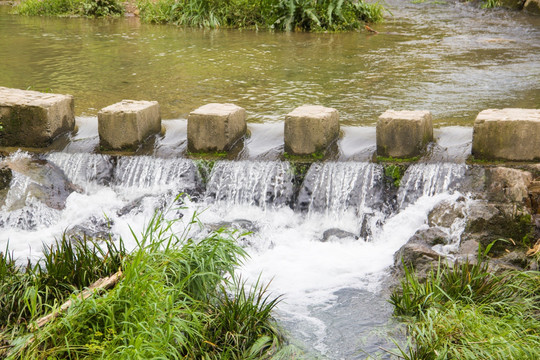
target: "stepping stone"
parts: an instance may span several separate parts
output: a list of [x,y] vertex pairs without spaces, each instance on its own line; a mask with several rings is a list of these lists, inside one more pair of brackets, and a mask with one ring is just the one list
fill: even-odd
[[225,104],[211,103],[200,107],[189,114],[187,131],[188,135],[188,150],[191,152],[220,152],[230,150],[246,133],[247,128],[246,121],[246,110],[233,104]]
[[100,140],[100,146],[105,150],[134,150],[148,137],[161,131],[161,121],[160,108],[157,101],[145,101],[123,100],[122,101],[106,107],[99,111],[98,116],[98,129]]
[[433,132],[432,117],[430,111],[400,111],[388,110],[379,117],[376,127],[377,156],[400,158],[410,158],[418,156],[423,152],[429,142],[433,141]]
[[285,152],[290,155],[304,156],[324,152],[331,144],[337,140],[340,128],[339,123],[339,113],[336,109],[315,105],[302,105],[286,115],[284,133]]
[[540,109],[504,108],[506,109],[491,109],[485,110],[479,113],[474,123],[472,153],[476,159],[495,159],[521,161],[530,161],[535,160],[540,161]]
[[55,137],[64,133],[72,131],[75,125],[74,108],[74,100],[73,96],[15,89],[0,87],[0,122],[3,128],[0,134],[0,145],[7,146],[44,147],[50,144]]

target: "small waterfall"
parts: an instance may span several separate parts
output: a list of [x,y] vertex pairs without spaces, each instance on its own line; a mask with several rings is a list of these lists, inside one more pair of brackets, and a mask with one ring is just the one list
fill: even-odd
[[327,162],[325,163],[314,163],[310,168],[306,176],[298,198],[298,205],[301,210],[308,210],[308,212],[323,212],[328,215],[339,216],[352,208],[358,213],[362,213],[367,209],[382,204],[382,169],[380,165],[364,162]]
[[463,164],[447,163],[423,163],[412,165],[408,168],[402,180],[398,195],[398,203],[401,209],[412,203],[422,196],[433,196],[447,191],[452,192],[460,188],[460,181],[463,177],[467,169],[467,165]]
[[47,160],[52,162],[62,169],[66,175],[72,182],[85,188],[85,190],[90,183],[96,183],[102,185],[106,185],[110,183],[112,179],[114,165],[113,160],[110,156],[98,154],[74,153],[73,154],[57,152],[47,155]]
[[[327,219],[342,220],[346,214],[353,217],[357,223],[354,230],[356,235],[366,240],[371,240],[372,234],[381,224],[385,217],[384,210],[384,200],[383,171],[380,165],[364,162],[328,162],[313,164],[306,175],[302,188],[298,196],[298,209],[308,212],[308,216],[317,216],[322,213]],[[342,226],[338,220],[334,225]]]
[[199,187],[199,180],[197,176],[197,168],[191,160],[179,158],[169,159],[164,159],[147,156],[130,156],[128,157],[119,157],[114,172],[114,177],[113,182],[115,186],[145,189],[154,189],[161,192],[164,190],[171,189],[178,193],[183,192],[192,193]]
[[268,161],[263,162],[255,161],[221,161],[214,164],[207,186],[206,195],[207,202],[219,202],[234,205],[255,205],[264,208],[285,206],[290,204],[293,196],[293,175],[288,162]]

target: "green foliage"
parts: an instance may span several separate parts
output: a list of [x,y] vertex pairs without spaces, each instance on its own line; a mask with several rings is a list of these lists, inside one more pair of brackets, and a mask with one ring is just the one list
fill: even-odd
[[168,23],[174,23],[187,26],[211,28],[224,27],[274,29],[288,31],[296,30],[305,31],[341,31],[361,28],[365,22],[379,22],[383,20],[384,7],[377,2],[369,3],[359,0],[260,0],[256,1],[246,0],[162,0],[155,1],[149,0],[141,0],[138,5],[142,19],[149,22]]
[[24,0],[15,7],[15,13],[23,15],[46,15],[50,16],[67,15],[78,15],[92,17],[115,16],[123,14],[124,10],[121,4],[116,0]]
[[408,347],[408,351],[401,350],[401,357],[405,359],[519,359],[540,358],[540,272],[520,272],[514,271],[495,274],[489,269],[486,255],[490,247],[483,252],[479,249],[477,263],[467,261],[449,266],[441,263],[438,268],[431,271],[427,279],[421,282],[411,269],[407,269],[400,288],[393,292],[390,299],[396,315],[409,317],[408,331],[413,340]]
[[501,5],[501,0],[482,0],[483,3],[481,7],[483,8],[483,9],[500,7]]
[[386,165],[384,168],[386,178],[387,177],[391,179],[392,179],[392,184],[397,188],[400,186],[401,180],[406,170],[404,166],[400,165],[396,165],[392,164],[393,165]]
[[[167,220],[164,213],[157,212],[139,236],[132,232],[137,245],[134,251],[122,259],[123,278],[111,291],[96,293],[84,300],[75,296],[71,297],[72,304],[65,313],[35,332],[31,342],[23,326],[10,333],[4,332],[4,339],[8,341],[11,353],[15,358],[32,359],[52,359],[69,358],[102,359],[107,358],[130,359],[163,358],[184,359],[264,359],[279,349],[282,339],[271,317],[272,310],[279,300],[270,298],[266,293],[266,288],[257,282],[248,292],[244,282],[234,280],[234,270],[247,254],[236,243],[236,233],[220,230],[196,241],[188,237],[192,226],[199,223],[195,214],[185,225],[179,223],[180,219]],[[0,273],[17,272],[13,270],[16,266],[10,256],[3,256],[4,260],[0,265]],[[68,249],[67,255],[59,254],[54,261],[62,269],[54,272],[59,275],[67,272],[63,260],[72,258]],[[37,278],[44,274],[35,272]]]
[[43,315],[54,305],[65,301],[73,291],[82,289],[101,277],[107,276],[115,272],[119,269],[126,254],[126,251],[121,240],[117,245],[111,240],[100,241],[84,238],[83,242],[76,241],[64,234],[62,238],[52,245],[44,248],[44,258],[35,264],[29,262],[23,267],[18,265],[7,249],[4,253],[0,253],[0,329],[28,322],[33,318]]

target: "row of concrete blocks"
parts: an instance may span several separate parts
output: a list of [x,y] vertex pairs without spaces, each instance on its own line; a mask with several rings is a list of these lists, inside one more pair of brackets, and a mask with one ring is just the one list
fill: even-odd
[[[0,122],[4,126],[0,134],[0,143],[4,146],[19,146],[38,147],[47,145],[55,136],[74,129],[73,97],[69,95],[49,94],[0,87]],[[528,161],[540,159],[540,109],[503,109],[499,110],[484,110],[477,117],[474,125],[472,154],[477,158]],[[98,114],[98,125],[101,147],[106,150],[134,149],[148,137],[161,131],[161,118],[159,104],[154,101],[139,101],[125,100],[100,110]],[[196,153],[220,152],[229,150],[246,135],[246,110],[233,104],[207,104],[190,113],[188,117],[188,151]],[[377,155],[385,157],[408,158],[418,156],[433,139],[432,117],[430,111],[398,111],[388,110],[379,117],[376,131]],[[305,105],[297,108],[285,116],[284,143],[286,152],[291,155],[306,156],[323,153],[339,136],[339,112],[335,109],[321,106]]]

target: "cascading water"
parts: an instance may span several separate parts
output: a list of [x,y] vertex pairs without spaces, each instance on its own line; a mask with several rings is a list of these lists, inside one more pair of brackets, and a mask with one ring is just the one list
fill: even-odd
[[[215,161],[194,161],[183,158],[161,158],[154,156],[113,156],[73,152],[73,146],[67,150],[39,157],[20,151],[3,160],[14,171],[11,186],[2,199],[0,245],[5,247],[7,240],[15,256],[22,259],[29,256],[37,260],[41,255],[41,241],[49,243],[64,232],[84,232],[92,236],[108,233],[123,237],[130,247],[131,231],[139,234],[156,209],[167,209],[178,193],[188,193],[183,206],[168,215],[188,219],[196,213],[204,228],[195,228],[190,236],[197,238],[218,227],[229,226],[253,232],[241,239],[249,255],[239,272],[248,282],[255,282],[260,277],[274,295],[284,295],[276,313],[277,319],[289,332],[295,343],[307,352],[306,358],[361,359],[380,352],[379,347],[392,347],[388,333],[397,326],[391,319],[392,308],[386,301],[384,284],[395,253],[416,231],[426,225],[428,213],[440,203],[457,203],[461,195],[459,185],[467,166],[457,163],[420,163],[409,167],[403,178],[397,196],[385,179],[383,165],[353,161],[314,163],[305,174],[287,162],[267,160]],[[457,221],[447,226],[447,230],[458,241],[462,225]],[[45,190],[44,182],[65,192],[59,197]],[[452,244],[443,244],[436,250],[446,254],[451,250]],[[39,185],[40,192],[24,190]]]

